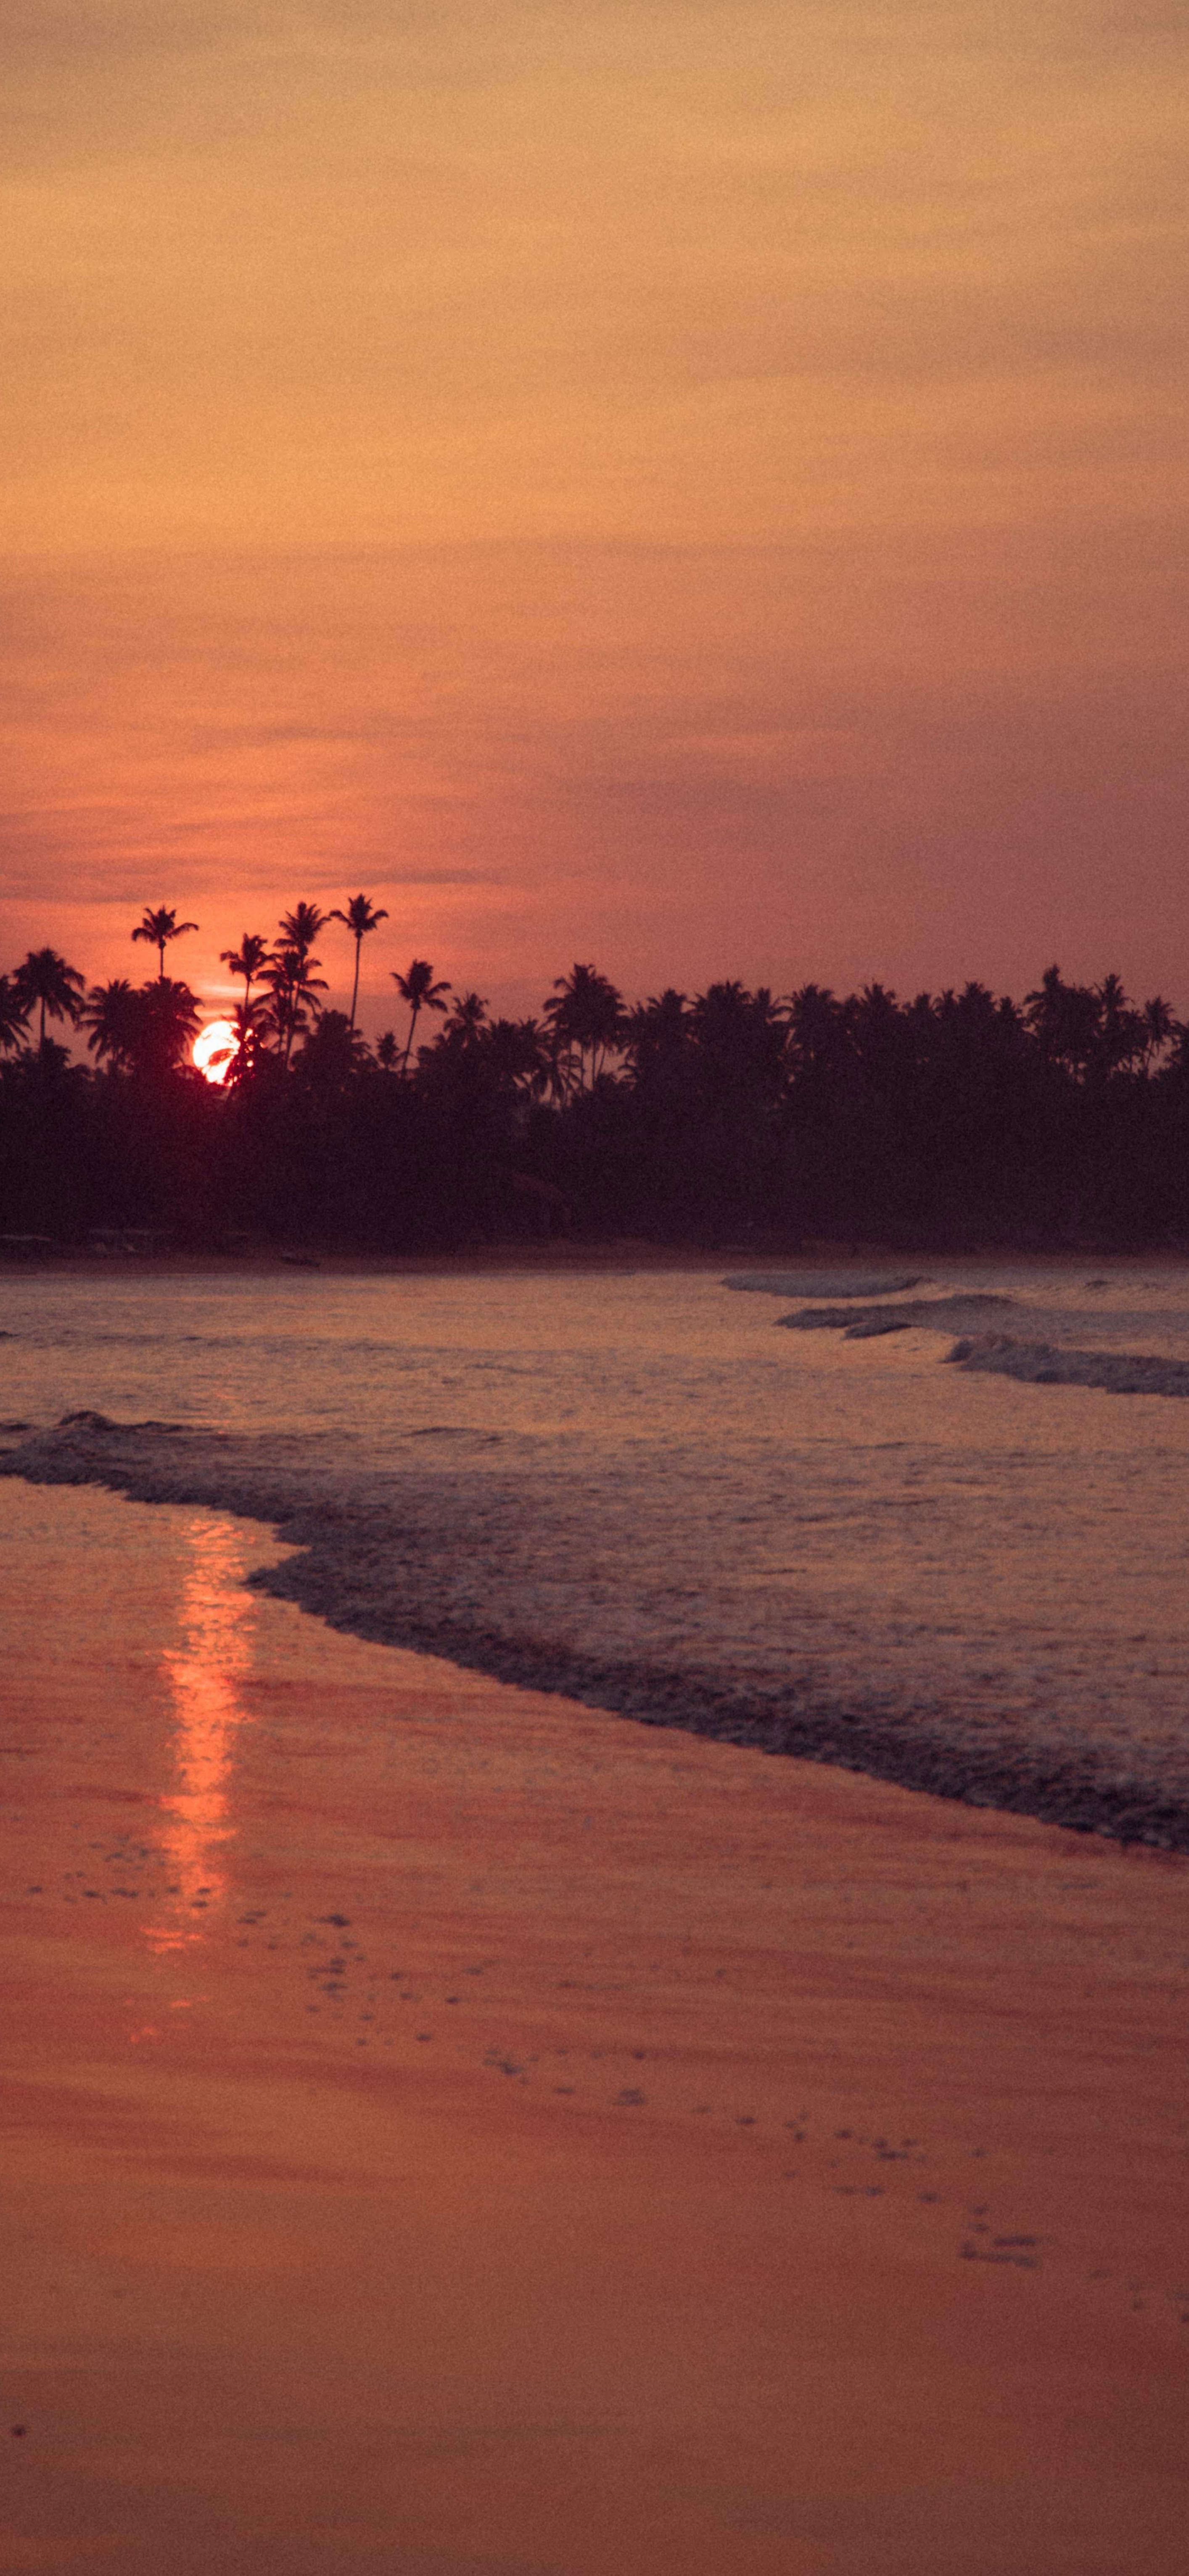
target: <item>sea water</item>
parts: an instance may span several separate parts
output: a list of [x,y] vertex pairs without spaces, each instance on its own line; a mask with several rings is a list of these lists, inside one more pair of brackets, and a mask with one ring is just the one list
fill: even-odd
[[[956,1794],[1167,1843],[1189,1839],[1189,1597],[1185,1561],[1189,1404],[1189,1264],[950,1264],[905,1287],[894,1271],[783,1269],[768,1293],[740,1294],[705,1268],[340,1275],[309,1271],[11,1276],[0,1290],[0,1407],[11,1469],[251,1515],[298,1544],[263,1580],[337,1624],[657,1719],[822,1757]],[[993,1336],[1000,1374],[949,1356]],[[53,1426],[80,1411],[138,1431]],[[1119,1393],[1134,1356],[1166,1364]],[[140,1513],[120,1520],[133,1559]],[[863,1337],[847,1337],[846,1317],[867,1310]]]

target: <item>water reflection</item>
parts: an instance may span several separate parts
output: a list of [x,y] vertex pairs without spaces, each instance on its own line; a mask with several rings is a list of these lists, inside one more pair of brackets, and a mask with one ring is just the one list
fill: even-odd
[[234,1523],[204,1514],[195,1517],[185,1533],[191,1555],[179,1607],[179,1644],[161,1658],[161,1673],[175,1706],[177,1728],[174,1749],[178,1787],[160,1800],[165,1824],[162,1847],[171,1883],[165,1917],[146,1927],[145,1937],[155,1951],[184,1949],[203,1940],[209,1913],[226,1893],[227,1879],[220,1857],[234,1834],[228,1794],[235,1735],[247,1716],[241,1687],[252,1660],[253,1603],[242,1587],[243,1538]]

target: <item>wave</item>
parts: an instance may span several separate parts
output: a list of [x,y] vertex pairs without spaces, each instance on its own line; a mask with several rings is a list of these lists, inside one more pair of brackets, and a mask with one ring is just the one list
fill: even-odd
[[1017,1339],[1004,1334],[989,1333],[958,1339],[946,1359],[970,1372],[1002,1375],[1036,1385],[1071,1385],[1121,1394],[1147,1394],[1189,1398],[1189,1363],[1153,1355],[1085,1350]]
[[915,1300],[896,1306],[878,1303],[863,1307],[811,1306],[778,1319],[779,1327],[803,1331],[822,1329],[842,1331],[846,1338],[857,1339],[910,1329],[954,1330],[987,1310],[1013,1306],[1014,1300],[1004,1293],[980,1292],[957,1292],[947,1296]]
[[[569,1445],[517,1434],[494,1448],[480,1435],[371,1445],[325,1433],[228,1434],[82,1413],[0,1455],[0,1472],[44,1485],[101,1484],[141,1502],[202,1506],[272,1525],[296,1552],[252,1581],[340,1629],[622,1714],[762,1751],[823,1761],[922,1790],[1112,1836],[1189,1852],[1189,1747],[1168,1723],[1168,1678],[1149,1689],[1139,1673],[1133,1710],[1119,1709],[1120,1666],[1087,1667],[1083,1631],[1040,1641],[1046,1687],[1037,1702],[1036,1641],[1026,1638],[1013,1666],[1018,1612],[964,1644],[921,1596],[897,1626],[860,1594],[852,1610],[798,1581],[756,1584],[771,1528],[812,1576],[815,1547],[834,1548],[816,1496],[785,1468],[778,1441],[736,1490],[696,1445],[640,1461],[626,1479],[618,1455],[583,1470]],[[900,1517],[923,1508],[915,1488],[902,1498],[862,1467],[867,1503],[844,1498],[844,1511]],[[937,1507],[952,1532],[955,1496],[943,1489]]]
[[812,1300],[886,1297],[925,1283],[922,1274],[852,1278],[823,1277],[793,1272],[762,1272],[729,1276],[720,1283],[731,1290],[806,1298]]

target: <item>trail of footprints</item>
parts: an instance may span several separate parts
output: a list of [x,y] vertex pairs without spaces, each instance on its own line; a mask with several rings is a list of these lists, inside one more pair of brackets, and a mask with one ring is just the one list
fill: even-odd
[[[306,2011],[345,2033],[354,2022],[354,2047],[393,2049],[407,2033],[385,2028],[395,2005],[409,2010],[415,2045],[429,2046],[451,2037],[435,2018],[474,1999],[463,1980],[480,1980],[499,1963],[488,1957],[463,1964],[431,2000],[425,1979],[402,1965],[374,1967],[349,1915],[337,1910],[308,1921],[299,1931],[294,1916],[256,1905],[233,1918],[233,1939],[240,1950],[260,1941],[269,1952],[294,1943],[305,1959]],[[667,2101],[662,2109],[784,2141],[790,2154],[804,2147],[816,2161],[825,2149],[824,2188],[841,2197],[879,2200],[899,2184],[914,2185],[916,2202],[959,2214],[955,2257],[966,2263],[1034,2272],[1042,2267],[1047,2240],[1027,2232],[997,2227],[991,2201],[924,2187],[923,2175],[935,2161],[922,2141],[820,2126],[816,2134],[808,2111],[774,2119],[721,2100]],[[547,2083],[550,2095],[584,2106],[643,2111],[651,2102],[643,2083],[631,2080],[608,2092],[607,2079],[658,2058],[659,2052],[623,2045],[518,2054],[492,2042],[480,2060],[492,2075],[525,2086]],[[175,1899],[184,1891],[162,1871],[169,1856],[130,1835],[86,1846],[103,1859],[63,1873],[59,1890],[67,1903]],[[1170,2310],[1189,2329],[1189,2287],[1163,2292],[1097,2265],[1086,2276],[1126,2296],[1132,2312]],[[810,2166],[794,2162],[780,2169],[786,2182],[813,2176]],[[205,1911],[215,1889],[198,1887],[189,1901],[192,1912]],[[588,1979],[569,1977],[557,1980],[558,1993],[581,1991]],[[22,1890],[26,1899],[57,1893],[37,1881]],[[972,2163],[986,2159],[985,2147],[969,2150]],[[119,1874],[103,1886],[95,1882],[112,1870]],[[587,2072],[605,2063],[608,2076]]]

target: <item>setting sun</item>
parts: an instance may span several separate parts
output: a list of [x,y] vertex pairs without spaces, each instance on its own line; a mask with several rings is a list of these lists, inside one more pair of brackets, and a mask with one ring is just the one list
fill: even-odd
[[218,1020],[208,1024],[201,1029],[193,1045],[193,1061],[209,1083],[219,1085],[225,1083],[239,1048],[238,1034],[230,1021]]

